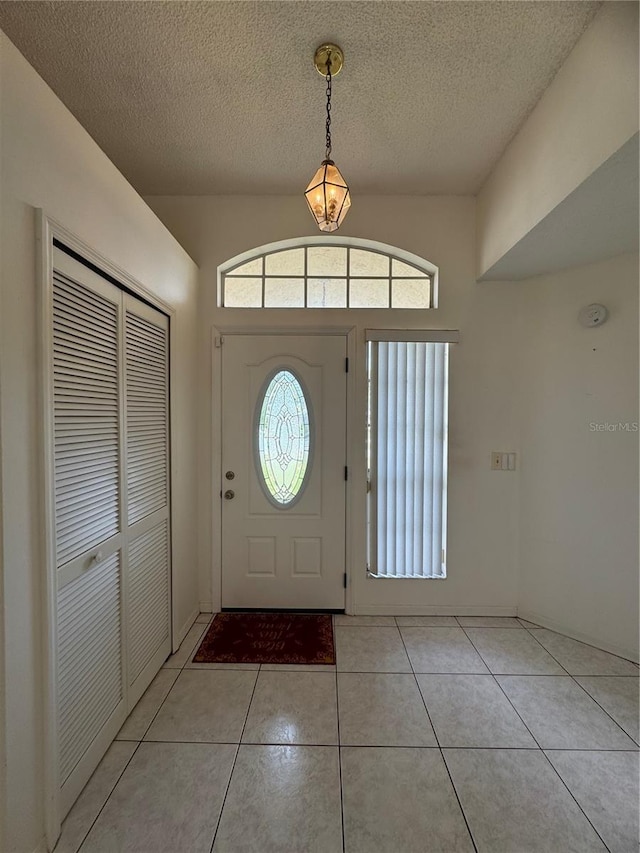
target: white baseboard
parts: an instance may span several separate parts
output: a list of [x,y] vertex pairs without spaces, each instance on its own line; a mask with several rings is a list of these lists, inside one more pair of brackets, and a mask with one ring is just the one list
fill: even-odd
[[360,615],[427,616],[449,615],[472,616],[496,616],[511,617],[516,615],[517,611],[516,606],[468,605],[435,605],[431,606],[419,605],[355,605],[350,615]]
[[175,638],[174,636],[173,652],[176,652],[180,646],[186,635],[194,623],[200,611],[199,606],[196,606],[180,628]]
[[518,608],[517,615],[523,619],[568,637],[634,662],[638,663],[640,658],[638,649],[632,649],[613,643],[608,642],[589,634],[575,631],[558,622],[533,611]]

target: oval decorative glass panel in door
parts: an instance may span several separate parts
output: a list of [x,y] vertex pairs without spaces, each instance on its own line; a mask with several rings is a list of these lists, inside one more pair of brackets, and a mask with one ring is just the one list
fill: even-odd
[[256,403],[256,421],[254,430],[257,474],[265,495],[272,504],[279,508],[287,508],[299,500],[302,495],[311,470],[312,446],[312,434],[311,407],[301,381],[290,368],[281,368],[272,373],[265,383]]

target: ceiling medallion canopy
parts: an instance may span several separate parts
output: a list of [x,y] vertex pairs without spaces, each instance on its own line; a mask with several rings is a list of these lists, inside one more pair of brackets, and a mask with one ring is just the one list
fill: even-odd
[[305,197],[312,215],[320,230],[326,232],[336,231],[344,219],[351,205],[351,199],[349,187],[331,157],[332,144],[331,135],[331,112],[332,80],[342,69],[344,58],[341,48],[334,44],[322,44],[317,48],[314,58],[315,69],[326,79],[326,151],[325,158],[311,180],[305,192]]

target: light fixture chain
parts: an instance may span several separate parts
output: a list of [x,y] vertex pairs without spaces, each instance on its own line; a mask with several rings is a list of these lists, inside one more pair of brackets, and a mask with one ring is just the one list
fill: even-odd
[[327,99],[327,104],[326,109],[327,113],[326,122],[326,158],[328,161],[331,157],[331,150],[332,146],[331,137],[331,104],[332,86],[331,63],[331,54],[329,53],[327,60],[327,73],[325,78],[327,83],[326,93]]
[[331,132],[332,116],[332,87],[333,77],[341,71],[344,59],[342,49],[337,45],[325,43],[318,47],[314,56],[314,66],[325,80],[326,88],[326,155],[319,168],[314,174],[305,192],[305,198],[314,221],[322,232],[336,232],[351,207],[351,194],[343,176],[332,159],[332,136]]

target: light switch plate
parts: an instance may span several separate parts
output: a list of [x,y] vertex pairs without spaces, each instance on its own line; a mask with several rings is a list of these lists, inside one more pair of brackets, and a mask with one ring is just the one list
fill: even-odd
[[516,470],[517,456],[516,452],[511,451],[507,452],[499,451],[493,451],[491,454],[491,470],[507,470],[512,471]]

